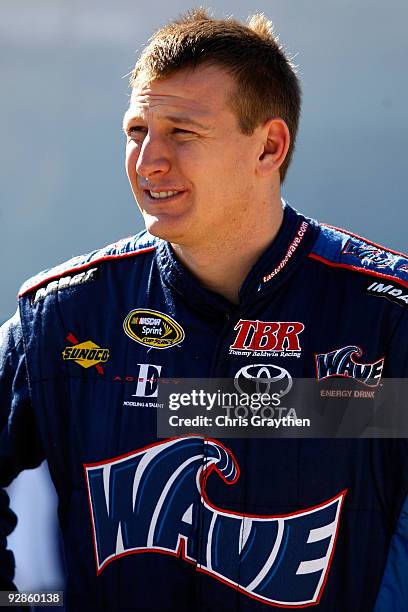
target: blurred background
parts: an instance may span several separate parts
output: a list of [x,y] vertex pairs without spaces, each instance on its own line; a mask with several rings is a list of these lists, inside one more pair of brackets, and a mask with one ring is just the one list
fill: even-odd
[[[124,139],[120,124],[128,102],[128,73],[153,30],[195,4],[179,0],[170,3],[160,0],[140,6],[132,0],[36,0],[0,0],[0,71],[1,75],[0,152],[0,253],[1,261],[0,324],[15,311],[15,296],[21,283],[36,272],[140,230],[142,226],[124,171]],[[346,228],[395,249],[407,251],[407,172],[408,122],[406,117],[408,40],[406,33],[408,6],[406,0],[322,0],[222,1],[211,3],[215,15],[244,19],[253,12],[264,11],[274,22],[282,43],[296,60],[303,85],[304,103],[297,150],[283,190],[284,197],[301,211],[329,223]],[[12,487],[13,506],[21,520],[10,542],[17,552],[17,584],[22,589],[57,585],[60,579],[54,550],[44,534],[50,533],[52,498],[44,471],[23,474]]]

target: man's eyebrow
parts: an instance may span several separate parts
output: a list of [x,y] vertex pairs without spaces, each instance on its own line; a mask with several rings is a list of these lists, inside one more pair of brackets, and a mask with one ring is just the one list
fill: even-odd
[[130,122],[138,120],[142,121],[142,117],[141,117],[136,114],[130,114],[129,110],[127,110],[124,115],[122,123],[122,128],[125,132],[127,126]]
[[[194,126],[198,128],[206,131],[210,129],[210,127],[205,125],[193,118],[189,116],[185,115],[166,115],[162,118],[172,122],[176,124],[188,124]],[[136,113],[135,114],[131,114],[127,111],[124,116],[123,121],[123,129],[125,130],[126,126],[133,121],[143,121],[142,117]]]
[[186,115],[166,115],[165,118],[177,124],[189,124],[197,127],[204,130],[208,130],[210,126],[207,126],[201,123],[195,119]]

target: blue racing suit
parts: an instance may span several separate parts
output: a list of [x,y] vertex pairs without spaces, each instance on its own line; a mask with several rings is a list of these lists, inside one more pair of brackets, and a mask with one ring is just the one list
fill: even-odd
[[[311,607],[320,612],[408,611],[408,451],[406,439],[213,439],[195,435],[157,439],[156,408],[158,379],[199,378],[233,378],[245,372],[276,368],[294,378],[315,379],[316,385],[324,385],[327,378],[363,376],[362,389],[378,386],[381,377],[404,378],[408,373],[408,259],[343,230],[319,224],[284,204],[284,220],[276,238],[249,273],[240,290],[238,306],[205,288],[177,260],[169,244],[144,232],[65,263],[31,278],[21,289],[17,314],[2,327],[0,397],[0,485],[6,488],[21,470],[39,465],[46,458],[59,500],[59,515],[67,567],[67,609],[74,611],[257,611]],[[16,524],[5,493],[1,493],[0,588],[13,589],[13,556],[6,548],[6,537]]]

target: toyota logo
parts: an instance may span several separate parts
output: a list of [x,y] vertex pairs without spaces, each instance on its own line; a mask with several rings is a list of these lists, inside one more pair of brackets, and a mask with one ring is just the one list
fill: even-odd
[[281,397],[289,393],[293,385],[293,381],[291,376],[287,370],[278,366],[270,364],[253,364],[242,367],[237,373],[234,378],[234,384],[236,389],[242,394],[249,393],[242,388],[244,381],[249,381],[248,386],[252,392],[255,383],[257,393],[265,393],[269,394],[276,393]]

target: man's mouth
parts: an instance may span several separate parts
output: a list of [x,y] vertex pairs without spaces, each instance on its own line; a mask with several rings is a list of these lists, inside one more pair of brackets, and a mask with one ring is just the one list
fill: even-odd
[[175,195],[180,192],[176,191],[162,191],[158,192],[152,191],[149,190],[149,193],[152,198],[157,199],[162,199],[170,197]]
[[175,198],[175,197],[184,193],[184,191],[171,190],[167,191],[159,191],[145,190],[145,192],[151,199],[158,200],[167,200],[171,198]]

